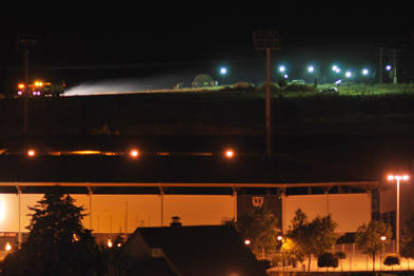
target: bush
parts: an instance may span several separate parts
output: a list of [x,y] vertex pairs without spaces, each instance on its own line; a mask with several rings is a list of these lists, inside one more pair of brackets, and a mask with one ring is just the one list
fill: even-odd
[[313,86],[306,85],[300,84],[290,84],[283,88],[284,93],[285,92],[317,92],[317,89]]
[[[280,92],[280,90],[279,86],[273,83],[270,84],[271,93],[276,93]],[[265,93],[266,91],[266,84],[259,86],[257,90],[257,91],[261,93]]]
[[384,265],[388,266],[392,266],[392,267],[396,265],[400,265],[400,260],[398,256],[396,255],[388,255],[384,260]]
[[318,259],[318,267],[332,267],[337,268],[339,263],[338,259],[334,254],[330,253],[323,253]]

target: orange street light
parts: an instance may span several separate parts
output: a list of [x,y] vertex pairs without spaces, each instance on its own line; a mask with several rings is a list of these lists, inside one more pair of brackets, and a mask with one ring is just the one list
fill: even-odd
[[225,151],[225,157],[229,159],[231,159],[235,157],[235,153],[234,150],[230,149],[229,149]]
[[396,202],[396,253],[399,254],[400,250],[400,243],[399,245],[400,237],[400,181],[407,181],[411,178],[407,175],[394,175],[392,174],[387,177],[389,181],[395,181],[397,185],[397,189],[396,196],[397,197]]
[[129,156],[132,158],[138,158],[140,154],[140,152],[138,150],[134,149],[129,152]]
[[33,149],[29,149],[27,152],[27,156],[30,157],[35,157],[36,155],[36,151]]

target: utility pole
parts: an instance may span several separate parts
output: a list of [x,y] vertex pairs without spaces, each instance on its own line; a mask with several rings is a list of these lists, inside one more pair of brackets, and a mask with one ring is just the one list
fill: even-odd
[[267,74],[266,89],[266,106],[265,110],[266,118],[266,135],[265,141],[266,147],[265,152],[266,156],[270,158],[272,154],[271,137],[272,137],[271,106],[271,91],[270,87],[271,77],[271,51],[273,50],[275,51],[280,50],[280,40],[279,31],[266,30],[264,31],[254,31],[254,46],[256,51],[266,50],[267,61],[266,74]]
[[397,49],[392,49],[394,50],[390,50],[392,54],[392,63],[393,69],[392,67],[393,75],[393,82],[394,84],[398,84],[397,73],[398,54],[401,51]]
[[383,60],[385,47],[380,47],[379,50],[379,82],[381,85],[383,78]]
[[28,135],[28,97],[27,92],[28,94],[28,87],[30,80],[30,72],[29,67],[30,61],[29,56],[30,52],[35,46],[39,42],[39,38],[36,36],[20,36],[18,42],[18,50],[23,52],[23,60],[24,82],[26,89],[26,93],[23,94],[23,135]]

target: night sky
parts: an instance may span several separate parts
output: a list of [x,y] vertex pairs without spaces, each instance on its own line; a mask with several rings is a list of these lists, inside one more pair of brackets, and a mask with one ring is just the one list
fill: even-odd
[[322,65],[343,60],[361,66],[368,64],[375,66],[377,61],[376,47],[383,45],[392,48],[403,48],[401,56],[404,61],[404,70],[408,71],[406,64],[412,59],[414,47],[414,29],[409,16],[397,14],[387,7],[363,8],[348,7],[319,9],[318,5],[304,4],[296,1],[297,5],[287,6],[274,5],[272,16],[224,16],[208,17],[189,15],[181,15],[166,17],[139,17],[116,20],[100,20],[79,21],[74,17],[65,19],[66,24],[35,28],[30,30],[23,28],[4,33],[0,38],[0,69],[2,88],[8,87],[8,83],[16,81],[21,73],[22,59],[16,48],[17,37],[22,34],[35,34],[40,36],[40,41],[32,55],[33,70],[36,75],[57,79],[65,79],[70,83],[76,84],[85,81],[99,79],[130,77],[141,75],[171,72],[190,72],[196,68],[197,73],[212,72],[221,64],[237,67],[240,78],[247,76],[258,70],[257,64],[263,64],[264,54],[254,50],[252,36],[254,30],[267,29],[279,30],[281,34],[283,51],[273,53],[273,60],[278,61],[287,61],[297,66],[310,62],[318,62]]

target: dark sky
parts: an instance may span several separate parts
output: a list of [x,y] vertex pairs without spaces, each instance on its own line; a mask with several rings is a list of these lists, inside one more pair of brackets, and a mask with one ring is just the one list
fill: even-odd
[[410,22],[410,18],[401,12],[397,14],[387,7],[364,8],[351,5],[347,8],[335,6],[320,9],[318,5],[311,3],[305,4],[298,1],[292,1],[291,6],[274,5],[272,15],[259,17],[233,12],[234,16],[215,16],[211,17],[190,15],[133,17],[98,19],[92,16],[86,22],[73,16],[55,24],[48,24],[44,27],[8,29],[0,38],[0,71],[3,76],[1,81],[7,81],[7,77],[15,75],[10,69],[22,66],[20,53],[16,50],[16,39],[21,34],[38,34],[41,39],[32,56],[33,62],[37,68],[47,68],[51,70],[61,70],[66,68],[93,69],[106,68],[105,66],[131,67],[150,66],[162,68],[173,65],[179,67],[191,64],[224,60],[245,60],[263,58],[263,54],[253,50],[252,31],[260,29],[276,29],[280,31],[283,42],[283,50],[273,55],[278,59],[288,59],[315,60],[325,59],[330,60],[356,60],[362,63],[375,62],[375,47],[382,45],[405,48],[409,53],[414,47],[413,26]]

